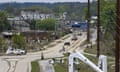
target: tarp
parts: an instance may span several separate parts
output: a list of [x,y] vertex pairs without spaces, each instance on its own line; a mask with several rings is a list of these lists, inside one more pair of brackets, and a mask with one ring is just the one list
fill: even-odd
[[85,22],[77,24],[71,24],[71,27],[74,28],[87,29],[87,23]]

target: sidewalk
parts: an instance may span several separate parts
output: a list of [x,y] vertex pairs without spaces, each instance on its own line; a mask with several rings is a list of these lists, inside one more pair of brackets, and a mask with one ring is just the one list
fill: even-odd
[[54,69],[53,65],[49,63],[49,60],[45,60],[43,61],[39,61],[40,68],[40,72],[55,72]]

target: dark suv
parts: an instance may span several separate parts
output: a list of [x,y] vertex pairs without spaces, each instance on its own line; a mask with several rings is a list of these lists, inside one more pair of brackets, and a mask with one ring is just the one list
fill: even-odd
[[70,45],[70,42],[65,42],[64,45]]

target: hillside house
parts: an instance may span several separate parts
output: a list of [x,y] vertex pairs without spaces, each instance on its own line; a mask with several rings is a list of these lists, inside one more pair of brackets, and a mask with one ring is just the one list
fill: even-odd
[[8,20],[12,28],[15,28],[13,29],[17,30],[21,32],[28,31],[30,30],[30,25],[19,17],[16,17],[12,18],[8,18]]
[[41,20],[49,18],[54,18],[54,14],[52,13],[42,13],[38,11],[28,10],[22,10],[20,15],[25,19],[23,20]]

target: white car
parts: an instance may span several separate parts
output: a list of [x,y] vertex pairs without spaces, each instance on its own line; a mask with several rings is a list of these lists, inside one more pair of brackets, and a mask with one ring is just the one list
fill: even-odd
[[19,55],[23,55],[27,53],[25,50],[12,48],[13,47],[9,46],[6,52],[7,55],[12,54]]

